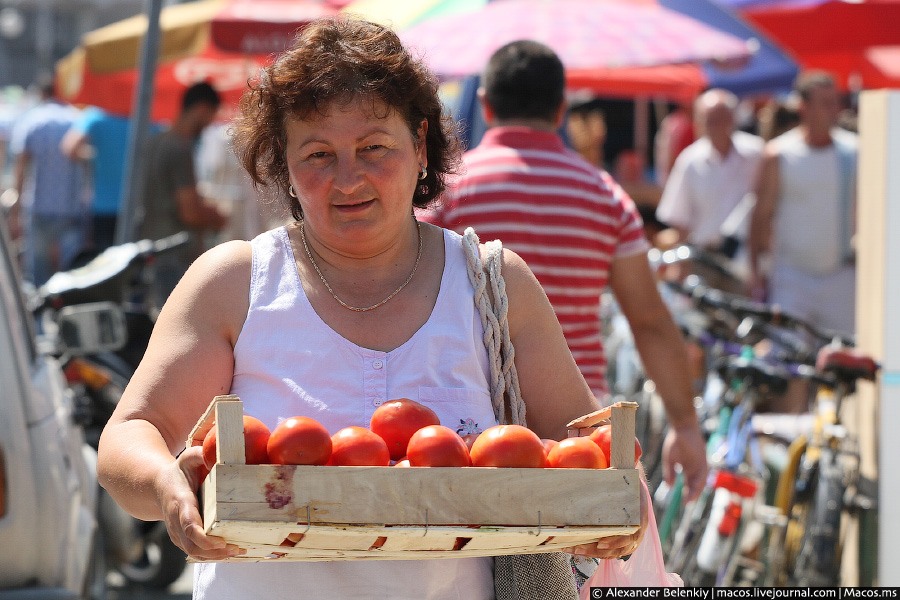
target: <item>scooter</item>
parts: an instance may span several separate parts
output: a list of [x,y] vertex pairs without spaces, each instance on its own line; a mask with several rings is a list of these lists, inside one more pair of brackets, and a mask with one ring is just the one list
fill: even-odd
[[[55,333],[42,337],[47,340],[61,340],[55,353],[61,360],[68,383],[76,396],[76,417],[83,428],[87,442],[96,449],[103,428],[111,416],[147,346],[159,307],[152,306],[153,264],[160,255],[176,250],[189,242],[186,232],[156,241],[143,240],[110,247],[81,267],[54,274],[45,284],[28,294],[38,330]],[[186,566],[186,555],[169,539],[164,523],[142,521],[128,515],[101,487],[98,498],[98,513],[108,569],[119,574],[128,583],[164,590],[180,577]],[[66,353],[67,336],[78,335],[78,331],[91,331],[101,338],[93,347],[100,348],[98,352],[86,355]],[[74,328],[66,326],[80,318],[94,320],[90,327]]]

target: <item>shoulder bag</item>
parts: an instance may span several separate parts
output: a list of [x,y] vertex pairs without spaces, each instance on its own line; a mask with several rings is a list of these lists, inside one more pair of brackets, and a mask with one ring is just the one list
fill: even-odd
[[[498,239],[485,244],[486,260],[482,261],[478,237],[472,228],[466,228],[463,238],[469,277],[475,291],[474,300],[479,312],[484,331],[484,340],[490,364],[490,391],[494,413],[499,423],[526,425],[524,402],[521,395],[514,359],[515,353],[510,339],[507,316],[508,308],[505,284],[501,273],[502,245]],[[498,556],[494,558],[495,595],[497,600],[577,600],[578,593],[570,555],[560,552]]]

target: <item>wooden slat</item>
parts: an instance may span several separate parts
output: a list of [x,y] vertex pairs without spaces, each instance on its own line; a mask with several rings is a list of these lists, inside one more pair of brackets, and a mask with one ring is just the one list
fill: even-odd
[[217,434],[216,445],[218,464],[227,464],[242,465],[246,463],[245,448],[245,441],[243,433],[243,418],[242,403],[238,401],[219,401],[215,408]]
[[635,447],[634,442],[636,403],[623,403],[611,406],[611,429],[610,468],[621,469],[633,468],[635,464]]
[[[556,551],[583,543],[595,543],[604,536],[632,534],[637,527],[601,527],[567,528],[563,534],[544,529],[538,537],[528,528],[489,528],[437,527],[428,529],[428,533],[423,535],[423,529],[416,527],[362,527],[312,526],[295,547],[245,541],[239,544],[248,550],[248,554],[227,560],[231,562],[250,562],[273,559],[272,555],[279,555],[278,560],[302,560],[306,561],[358,559],[384,560],[389,559],[419,559],[482,556]],[[223,526],[222,531],[215,532],[231,539],[249,531],[259,524],[234,522]],[[346,536],[356,548],[317,548],[316,544],[326,539],[334,540]],[[449,549],[428,549],[425,540],[433,536]],[[457,537],[472,538],[461,550],[452,550]],[[386,538],[380,548],[374,549],[365,540],[378,540],[383,534]],[[273,530],[280,528],[281,524],[273,526]]]
[[339,528],[335,527],[326,529],[310,528],[294,546],[298,549],[308,549],[312,551],[323,550],[359,550],[368,551],[376,542],[379,537],[377,530],[360,528]]
[[381,548],[382,553],[397,550],[415,551],[430,550],[435,551],[440,550],[453,551],[460,533],[455,530],[445,530],[433,528],[426,529],[418,528],[410,535],[399,535],[392,532],[387,536]]
[[305,522],[308,505],[313,523],[476,525],[495,525],[544,526],[635,525],[639,523],[639,475],[635,469],[522,469],[347,467],[242,465],[216,465],[216,519]]
[[601,409],[580,417],[571,421],[567,425],[567,429],[580,429],[592,427],[603,421],[609,419],[611,412],[611,406],[608,406]]
[[186,442],[186,447],[198,446],[202,444],[207,432],[212,428],[215,420],[215,412],[217,403],[225,401],[241,402],[239,397],[235,395],[221,395],[214,398],[190,433]]

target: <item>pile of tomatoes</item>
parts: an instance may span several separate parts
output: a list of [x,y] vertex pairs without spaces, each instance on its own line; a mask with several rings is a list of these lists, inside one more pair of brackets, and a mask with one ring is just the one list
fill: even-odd
[[[609,466],[610,440],[610,425],[601,426],[588,437],[567,438],[561,441],[542,439],[529,429],[518,425],[499,425],[491,427],[479,434],[461,435],[440,423],[436,413],[426,406],[409,399],[403,398],[386,402],[373,412],[369,428],[354,426],[344,428],[332,435],[316,419],[300,416],[285,419],[271,432],[259,419],[244,415],[245,457],[248,464],[427,467],[589,468],[602,469]],[[203,456],[208,470],[216,463],[216,430],[214,426],[203,441]],[[640,446],[635,440],[636,459],[640,457]]]

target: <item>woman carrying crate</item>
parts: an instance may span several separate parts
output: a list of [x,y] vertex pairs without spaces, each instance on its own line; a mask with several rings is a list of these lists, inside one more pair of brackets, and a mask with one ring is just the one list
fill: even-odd
[[[210,250],[193,264],[163,308],[145,356],[103,434],[100,447],[101,482],[131,514],[145,520],[165,520],[171,538],[194,559],[218,562],[241,554],[241,548],[205,534],[197,496],[204,465],[199,447],[184,448],[184,441],[214,396],[238,394],[246,411],[274,429],[280,419],[296,415],[315,417],[333,433],[349,425],[367,426],[375,408],[391,398],[408,397],[430,406],[445,424],[464,424],[481,431],[497,423],[489,392],[487,352],[468,274],[461,235],[416,221],[412,211],[439,196],[460,155],[450,120],[442,114],[435,78],[405,50],[391,30],[356,19],[328,19],[311,23],[246,93],[234,133],[240,156],[256,185],[288,204],[295,221],[249,241],[231,241]],[[324,599],[377,598],[495,598],[494,571],[490,557],[441,560],[209,563],[197,565],[194,598],[224,600],[266,596]],[[542,438],[563,439],[566,422],[599,408],[566,345],[557,320],[540,285],[519,256],[505,250],[502,257],[509,311],[508,323],[530,428]],[[633,535],[615,536],[569,551],[599,557],[618,557],[631,553],[642,537],[648,507],[642,506],[642,526]]]

